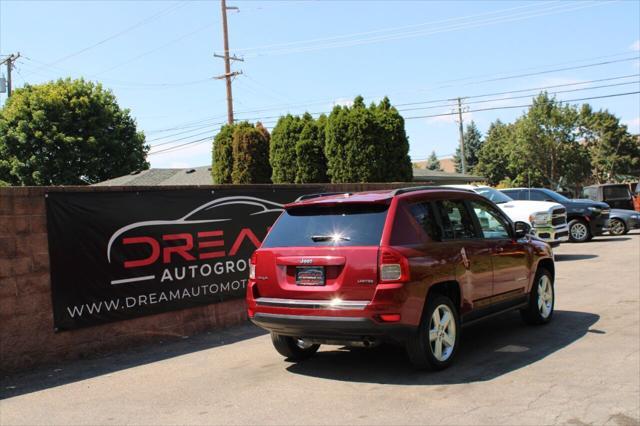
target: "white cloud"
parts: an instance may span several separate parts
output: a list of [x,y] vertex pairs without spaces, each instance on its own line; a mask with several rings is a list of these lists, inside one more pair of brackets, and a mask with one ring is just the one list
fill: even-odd
[[630,49],[636,51],[640,51],[640,39],[638,40],[637,40],[629,46]]
[[640,117],[638,117],[631,119],[627,120],[623,120],[623,124],[627,125],[629,132],[633,134],[637,134],[640,133]]
[[353,99],[345,98],[339,98],[335,100],[334,100],[330,107],[332,108],[335,106],[345,106],[349,107],[353,105]]

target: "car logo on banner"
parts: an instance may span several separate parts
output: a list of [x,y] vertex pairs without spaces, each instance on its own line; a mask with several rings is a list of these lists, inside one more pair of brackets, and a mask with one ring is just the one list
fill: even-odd
[[[240,244],[246,239],[250,240],[257,249],[260,243],[254,232],[249,228],[243,228],[230,245],[225,240],[224,232],[214,226],[206,226],[207,231],[199,231],[205,227],[198,226],[198,232],[187,232],[194,225],[213,225],[223,222],[229,222],[244,216],[255,216],[269,214],[279,215],[283,210],[282,204],[250,196],[233,196],[222,198],[205,203],[176,220],[151,220],[132,223],[119,229],[110,237],[107,247],[107,260],[111,264],[113,246],[119,242],[124,246],[145,246],[149,254],[140,258],[123,260],[124,268],[131,271],[138,271],[149,265],[158,263],[171,264],[174,259],[190,261],[207,260],[236,255]],[[113,286],[157,279],[154,274],[117,278],[110,281]],[[157,227],[170,227],[171,232],[157,235]],[[168,278],[166,271],[161,278]],[[236,215],[230,215],[230,208]],[[242,271],[246,268],[243,262]]]

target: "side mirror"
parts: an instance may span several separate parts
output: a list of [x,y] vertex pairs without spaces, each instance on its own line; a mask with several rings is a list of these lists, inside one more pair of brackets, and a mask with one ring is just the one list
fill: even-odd
[[514,225],[514,228],[516,240],[517,239],[523,238],[530,233],[531,227],[528,223],[520,221],[516,221]]

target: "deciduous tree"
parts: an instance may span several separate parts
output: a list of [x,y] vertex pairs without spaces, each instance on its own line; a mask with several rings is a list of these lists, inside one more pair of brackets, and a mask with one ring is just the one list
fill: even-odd
[[606,110],[593,111],[589,105],[585,104],[580,111],[579,134],[588,150],[590,157],[593,180],[598,183],[603,183],[613,181],[620,175],[637,175],[640,170],[640,143],[638,138],[631,135],[625,125],[621,124],[618,118]]
[[73,185],[94,183],[150,167],[146,158],[149,148],[145,143],[145,135],[136,129],[136,124],[128,109],[121,108],[112,92],[105,89],[99,84],[82,80],[65,79],[38,85],[28,85],[15,91],[0,111],[0,180],[13,185]]

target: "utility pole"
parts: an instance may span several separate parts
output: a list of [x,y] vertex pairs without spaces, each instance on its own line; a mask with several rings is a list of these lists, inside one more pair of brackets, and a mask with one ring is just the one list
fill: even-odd
[[461,158],[461,166],[462,174],[466,174],[466,164],[464,144],[464,133],[463,129],[462,108],[462,102],[460,97],[458,97],[457,100],[459,124],[459,134]]
[[6,64],[7,70],[7,96],[10,97],[12,90],[12,69],[16,60],[21,56],[19,52],[16,54],[12,54],[0,62],[0,65]]
[[225,65],[225,74],[214,78],[219,79],[225,79],[226,81],[227,104],[228,114],[228,124],[230,125],[234,123],[232,88],[232,78],[243,73],[241,71],[237,72],[231,72],[231,60],[239,61],[243,61],[243,59],[230,56],[228,37],[227,14],[227,10],[238,10],[238,7],[226,7],[226,0],[221,0],[222,23],[223,29],[223,39],[224,55],[220,55],[214,54],[215,57],[223,58]]

